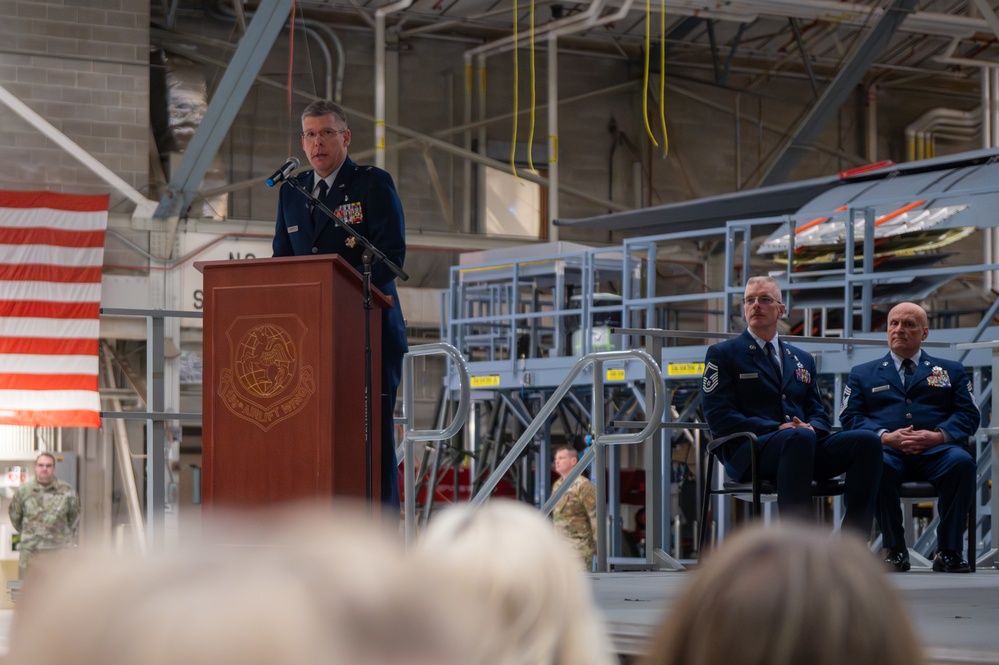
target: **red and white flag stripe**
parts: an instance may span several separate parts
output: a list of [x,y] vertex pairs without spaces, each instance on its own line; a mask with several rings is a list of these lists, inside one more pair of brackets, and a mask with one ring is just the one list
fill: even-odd
[[109,197],[37,192],[0,192],[0,424],[66,427],[100,427],[98,379],[99,314],[103,257]]

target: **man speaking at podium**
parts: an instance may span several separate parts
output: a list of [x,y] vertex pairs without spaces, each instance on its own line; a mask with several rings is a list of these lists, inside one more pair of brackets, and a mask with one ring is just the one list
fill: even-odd
[[[343,221],[368,240],[391,261],[402,268],[406,249],[403,210],[391,176],[385,171],[372,166],[357,165],[346,155],[351,136],[344,110],[332,101],[318,100],[308,105],[302,113],[302,148],[313,168],[293,176]],[[408,348],[405,325],[393,272],[381,262],[372,265],[372,285],[393,299],[393,308],[382,310],[382,384],[381,501],[388,507],[399,508],[399,498],[393,415],[398,387],[401,379],[402,359]],[[291,184],[285,183],[280,190],[273,250],[274,256],[308,256],[318,254],[339,254],[361,273],[363,247]],[[288,177],[282,168],[281,178]]]

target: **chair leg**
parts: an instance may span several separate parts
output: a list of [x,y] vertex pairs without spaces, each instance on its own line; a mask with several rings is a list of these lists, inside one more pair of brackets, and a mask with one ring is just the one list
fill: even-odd
[[977,543],[976,538],[977,516],[977,508],[978,494],[976,490],[976,495],[969,508],[967,531],[967,558],[972,573],[976,571],[976,565]]
[[702,556],[708,530],[707,518],[709,512],[711,496],[713,496],[711,484],[713,479],[714,458],[709,454],[706,458],[705,463],[706,465],[704,487],[699,527],[698,558]]

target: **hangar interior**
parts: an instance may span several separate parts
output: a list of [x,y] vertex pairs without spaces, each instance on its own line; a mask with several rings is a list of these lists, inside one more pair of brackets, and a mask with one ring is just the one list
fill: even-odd
[[[931,311],[934,339],[954,345],[990,341],[996,309],[995,159],[999,142],[999,18],[988,0],[803,1],[743,0],[717,5],[675,0],[646,6],[629,0],[525,3],[484,0],[314,1],[5,0],[0,53],[0,189],[111,194],[104,260],[101,332],[101,409],[137,417],[108,419],[101,430],[9,429],[1,445],[10,468],[25,464],[41,448],[77,453],[84,506],[83,541],[140,548],[184,538],[184,528],[196,528],[201,421],[201,278],[194,261],[269,257],[277,195],[263,180],[290,156],[301,157],[299,111],[317,96],[341,102],[351,122],[351,158],[392,172],[405,209],[410,280],[399,288],[412,344],[446,340],[466,355],[474,388],[471,424],[448,445],[425,449],[423,468],[441,472],[420,481],[450,488],[450,497],[472,495],[485,479],[475,459],[501,459],[582,355],[645,344],[616,328],[715,334],[738,330],[740,285],[748,274],[774,273],[789,294],[786,334],[839,338],[876,337],[891,302],[918,298]],[[659,541],[634,549],[639,499],[629,503],[612,486],[610,557],[650,557],[657,547],[673,561],[690,557],[685,484],[656,477],[673,498],[647,519]],[[681,482],[699,438],[694,395],[707,337],[676,335],[659,340],[674,421],[689,422],[664,441]],[[595,410],[585,376],[515,465],[505,490],[542,504],[550,485],[547,454],[552,441],[590,436]],[[626,432],[646,412],[645,375],[639,364],[625,359],[603,390],[609,425]],[[419,419],[441,423],[454,404],[453,371],[441,361],[426,359],[413,397]],[[818,347],[833,409],[844,371],[866,353],[837,342]],[[975,370],[976,392],[988,414],[992,358],[988,348],[954,349]],[[653,444],[610,450],[611,469],[640,470]],[[984,557],[993,551],[989,493],[982,487],[978,540]],[[142,412],[183,414],[147,423]],[[981,440],[980,465],[989,464],[990,447]]]

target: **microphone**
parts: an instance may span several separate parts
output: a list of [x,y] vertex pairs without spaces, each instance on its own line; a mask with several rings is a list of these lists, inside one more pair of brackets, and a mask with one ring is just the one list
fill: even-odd
[[299,159],[292,157],[284,164],[271,176],[266,181],[267,187],[272,187],[276,184],[286,180],[290,174],[299,168],[300,164]]

